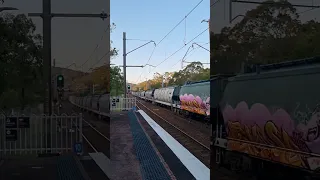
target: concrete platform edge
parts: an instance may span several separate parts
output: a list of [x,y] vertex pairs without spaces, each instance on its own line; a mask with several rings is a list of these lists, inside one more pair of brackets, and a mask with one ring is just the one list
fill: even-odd
[[80,172],[82,176],[85,180],[91,180],[91,179],[85,170],[80,161],[78,156],[73,156],[74,159]]

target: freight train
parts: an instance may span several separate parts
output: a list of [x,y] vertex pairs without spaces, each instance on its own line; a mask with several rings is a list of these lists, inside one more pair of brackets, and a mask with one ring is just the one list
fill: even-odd
[[276,64],[264,65],[247,68],[240,74],[226,78],[221,76],[216,76],[211,78],[211,97],[212,129],[212,137],[214,153],[212,155],[212,161],[216,162],[216,165],[228,168],[237,171],[257,173],[258,179],[269,179],[275,177],[294,177],[298,179],[320,179],[319,175],[320,171],[320,126],[320,57],[315,57],[306,59],[280,63]]
[[198,118],[209,121],[210,119],[210,79],[205,81],[191,82],[187,82],[184,86],[176,86],[160,88],[151,90],[135,92],[131,92],[133,96],[138,97],[147,101],[149,101],[158,105],[170,107],[175,113],[183,114],[188,116],[191,115],[198,115]]
[[98,95],[92,95],[81,97],[70,97],[70,101],[80,107],[80,108],[89,112],[93,112],[99,115],[104,114],[108,114],[110,111],[110,94],[102,94]]
[[320,71],[320,57],[311,58],[274,64],[248,67],[244,68],[242,73],[235,75],[222,75],[212,76],[209,81],[197,82],[181,86],[157,89],[133,93],[134,95],[146,100],[171,107],[176,110],[195,113],[212,116],[212,137],[214,153],[212,155],[212,159],[217,166],[224,167],[236,171],[257,173],[258,179],[269,179],[275,177],[287,177],[291,175],[300,179],[320,179]]
[[[257,66],[245,68],[242,73],[235,75],[219,75],[211,77],[209,81],[190,83],[183,86],[169,87],[132,93],[133,95],[152,102],[170,107],[176,112],[193,113],[211,117],[212,135],[212,148],[214,152],[211,157],[213,166],[226,168],[236,171],[255,173],[259,179],[268,179],[276,177],[285,177],[289,174],[297,179],[319,179],[320,167],[320,56],[306,59],[274,64]],[[102,105],[106,109],[110,108],[110,95],[102,95],[98,97],[89,97],[75,98],[75,103],[101,111]]]

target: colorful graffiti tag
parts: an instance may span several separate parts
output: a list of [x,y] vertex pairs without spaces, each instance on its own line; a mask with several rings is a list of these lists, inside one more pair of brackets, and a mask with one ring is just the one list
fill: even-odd
[[203,115],[205,115],[209,116],[210,114],[210,97],[205,98],[207,99],[202,99],[198,96],[195,96],[191,94],[183,94],[185,95],[180,95],[181,109],[191,112]]
[[278,108],[274,113],[270,113],[269,109],[265,105],[258,103],[252,105],[250,110],[246,102],[239,102],[234,110],[230,105],[226,105],[223,111],[223,115],[227,130],[229,140],[228,145],[228,149],[243,152],[258,157],[291,165],[313,170],[320,170],[320,158],[315,155],[316,154],[320,155],[320,139],[319,135],[320,127],[320,112],[316,111],[311,113],[309,121],[305,124],[300,123],[296,125],[289,114],[284,109]]

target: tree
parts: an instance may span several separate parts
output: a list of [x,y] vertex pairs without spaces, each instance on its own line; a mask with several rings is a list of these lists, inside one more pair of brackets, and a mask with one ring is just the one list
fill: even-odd
[[[123,92],[123,90],[119,89],[119,84],[121,84],[123,80],[121,80],[121,71],[119,67],[111,67],[108,65],[102,65],[104,66],[95,67],[91,73],[87,73],[80,77],[75,79],[74,82],[75,82],[72,87],[71,87],[73,91],[80,92],[84,95],[88,94],[88,93],[92,92],[92,88],[94,85],[95,89],[95,93],[109,93],[114,94],[118,92]],[[110,50],[109,54],[111,58],[111,59],[117,56],[118,55],[118,51],[117,49],[112,47],[113,43],[111,39],[110,44]],[[112,32],[116,27],[115,23],[110,24],[110,31]],[[113,88],[116,87],[116,89]]]
[[[113,41],[111,39],[110,41],[110,55],[111,59],[116,57],[118,54],[118,50],[116,48],[112,48]],[[113,22],[110,26],[110,33],[112,33],[116,28],[116,24],[114,23]]]
[[166,72],[163,74],[156,73],[153,78],[153,79],[139,83],[136,87],[135,89],[136,91],[141,90],[146,90],[156,88],[160,88],[163,80],[165,87],[169,86],[182,85],[186,83],[188,81],[195,81],[208,80],[210,76],[210,69],[208,68],[204,68],[201,62],[192,62],[184,68],[184,69],[177,72]]
[[188,65],[182,70],[173,73],[172,77],[169,81],[169,85],[181,85],[185,84],[185,82],[189,81],[193,81],[208,80],[210,76],[210,69],[206,68],[204,68],[201,62],[193,62]]
[[111,96],[118,96],[124,93],[124,78],[122,72],[121,74],[121,69],[117,66],[112,66],[110,70],[110,92]]
[[[240,71],[242,63],[257,64],[263,64],[274,63],[318,55],[318,41],[315,40],[319,38],[319,23],[314,21],[303,23],[299,20],[299,15],[294,7],[289,2],[282,0],[277,2],[273,1],[273,5],[264,4],[246,13],[243,19],[232,27],[224,27],[219,34],[211,33],[210,40],[212,70],[215,74],[222,73],[236,73]],[[280,5],[285,3],[286,6]]]
[[[11,14],[6,14],[0,17],[0,93],[0,104],[1,104],[7,107],[14,107],[19,106],[23,108],[25,104],[29,104],[37,102],[42,99],[43,95],[42,84],[42,38],[39,34],[35,34],[35,26],[31,19],[22,14],[15,16]],[[7,96],[11,95],[12,101],[6,101]],[[16,96],[15,101],[12,95]],[[6,103],[10,102],[10,106]]]

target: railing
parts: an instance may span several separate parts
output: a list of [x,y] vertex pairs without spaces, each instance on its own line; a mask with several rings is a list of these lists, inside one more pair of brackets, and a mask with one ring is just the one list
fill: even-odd
[[[109,101],[110,102],[99,102],[100,106],[100,108],[98,109],[94,109],[91,107],[81,106],[78,104],[76,102],[77,97],[69,97],[69,101],[73,104],[83,109],[90,111],[99,115],[106,116],[110,116],[110,114],[108,112],[102,111],[110,108],[110,112],[114,112],[128,110],[134,109],[136,106],[136,99],[135,97],[129,98],[115,97],[111,97]],[[109,106],[110,107],[106,107],[102,108],[102,104],[104,104],[110,103]],[[96,102],[91,102],[91,104],[94,103],[98,103]],[[107,100],[106,98],[105,100]]]
[[136,100],[135,96],[134,98],[122,98],[112,97],[114,98],[110,98],[110,110],[111,112],[118,111],[129,110],[134,108],[135,106],[136,108]]
[[0,114],[0,158],[15,156],[32,155],[36,155],[50,153],[67,153],[74,150],[77,153],[82,154],[82,114],[73,114],[69,116],[65,114],[48,116],[44,115],[18,116],[5,116],[4,114]]

